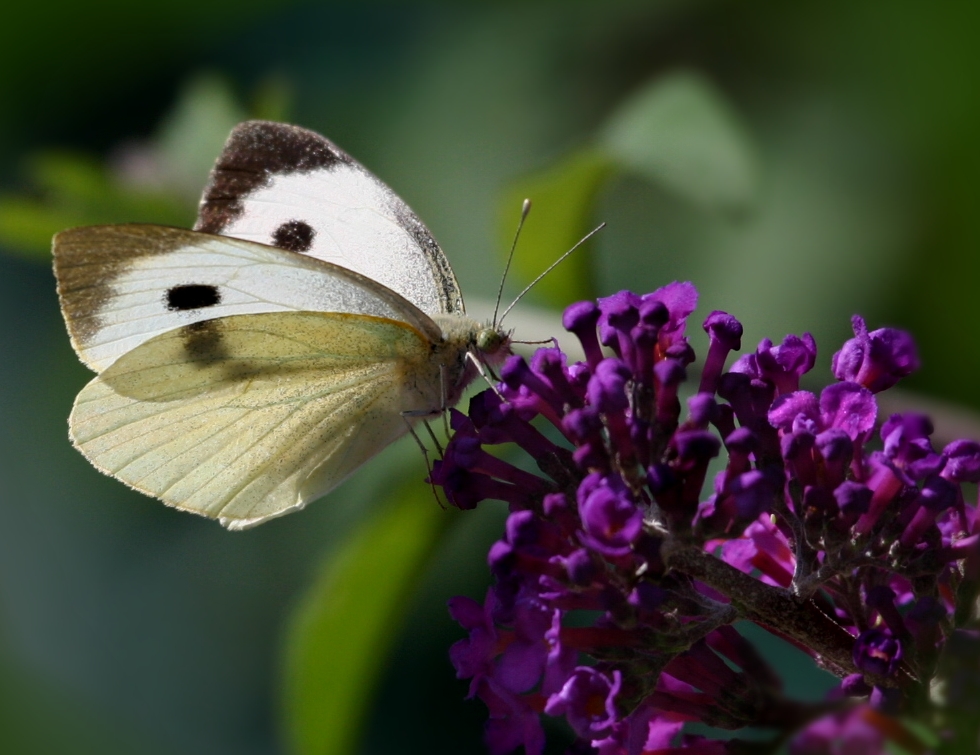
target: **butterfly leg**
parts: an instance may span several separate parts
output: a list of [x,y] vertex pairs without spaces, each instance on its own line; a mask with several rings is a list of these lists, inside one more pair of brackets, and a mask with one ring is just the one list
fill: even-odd
[[[446,369],[445,365],[440,365],[440,372],[441,406],[440,411],[444,428],[444,432],[447,439],[451,437],[451,431],[448,419],[448,414],[450,407],[446,377]],[[431,426],[429,430],[431,434]]]
[[411,421],[422,417],[422,423],[439,454],[440,458],[444,455],[444,450],[433,430],[427,418],[432,417],[433,412],[415,411],[403,411],[401,415],[413,437],[424,452],[426,448],[416,432]]
[[[444,449],[438,439],[428,421],[423,420],[423,424],[439,454],[440,458],[444,457],[445,453]],[[446,416],[444,412],[442,416]]]
[[[432,478],[433,467],[430,459],[428,450],[414,428],[411,418],[417,417],[419,413],[407,411],[400,414],[405,422],[409,432],[415,441],[423,455],[428,473],[426,479],[429,484],[437,503],[444,510],[446,506],[441,499]],[[427,420],[422,421],[435,445],[439,453],[441,459],[444,455],[444,451],[433,432]]]
[[[492,376],[498,383],[500,379],[493,373],[491,369],[479,360],[473,352],[467,351],[466,356],[474,365],[476,369],[481,376],[502,401],[506,401],[505,397],[501,394],[496,385],[491,379]],[[488,370],[490,370],[490,374],[488,376]]]

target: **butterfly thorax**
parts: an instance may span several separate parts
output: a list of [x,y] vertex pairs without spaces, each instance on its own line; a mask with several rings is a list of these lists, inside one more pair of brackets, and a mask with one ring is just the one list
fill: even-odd
[[442,329],[443,340],[434,346],[433,358],[440,364],[445,376],[446,406],[453,406],[458,402],[464,390],[479,374],[477,363],[493,369],[501,364],[512,353],[510,333],[489,325],[482,324],[464,315],[438,315],[433,317],[434,322]]

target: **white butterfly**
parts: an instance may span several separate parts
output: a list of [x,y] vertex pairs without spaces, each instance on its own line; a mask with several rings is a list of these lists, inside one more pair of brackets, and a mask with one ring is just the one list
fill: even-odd
[[499,363],[510,351],[509,335],[466,317],[458,285],[444,254],[418,217],[387,186],[321,135],[294,126],[253,120],[234,128],[212,172],[194,231],[151,225],[124,225],[78,228],[62,232],[54,238],[54,264],[62,310],[76,353],[98,375],[78,395],[69,420],[71,441],[100,470],[172,506],[214,518],[230,529],[243,529],[300,508],[334,488],[355,469],[409,429],[409,424],[453,406],[482,363]]

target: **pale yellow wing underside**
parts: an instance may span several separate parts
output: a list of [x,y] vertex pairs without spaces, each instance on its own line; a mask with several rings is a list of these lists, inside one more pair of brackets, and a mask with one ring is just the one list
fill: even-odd
[[125,355],[88,384],[78,396],[69,422],[73,442],[98,469],[172,506],[214,518],[230,529],[242,529],[304,506],[336,486],[358,466],[408,430],[402,413],[436,410],[441,406],[439,368],[430,364],[430,343],[417,331],[401,323],[381,318],[333,313],[287,312],[230,316],[188,326],[155,337]]

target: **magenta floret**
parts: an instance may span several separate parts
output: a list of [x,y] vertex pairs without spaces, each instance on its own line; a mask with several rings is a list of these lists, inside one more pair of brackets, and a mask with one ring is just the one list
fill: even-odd
[[[853,319],[855,336],[834,357],[835,382],[817,393],[800,389],[800,380],[814,365],[818,347],[810,334],[763,342],[724,371],[729,354],[740,347],[743,326],[728,313],[714,311],[704,323],[710,342],[696,393],[684,399],[684,382],[695,356],[684,329],[698,299],[690,283],[675,283],[642,297],[627,291],[567,308],[562,322],[581,342],[586,360],[572,365],[557,348],[541,349],[529,362],[514,356],[503,367],[501,385],[472,399],[469,417],[453,412],[454,436],[430,477],[456,506],[470,509],[484,499],[501,499],[511,507],[505,532],[487,557],[495,582],[482,606],[462,597],[450,602],[451,614],[470,634],[450,651],[459,677],[471,679],[470,694],[484,699],[490,713],[486,736],[491,752],[543,752],[542,716],[564,718],[577,739],[571,752],[622,755],[731,752],[731,742],[684,733],[688,720],[732,730],[754,725],[783,731],[793,753],[816,753],[847,739],[849,752],[882,752],[888,737],[911,735],[892,714],[929,700],[921,691],[941,669],[947,640],[980,657],[969,606],[980,594],[980,519],[961,485],[980,481],[980,442],[959,439],[936,452],[929,418],[913,413],[880,418],[876,395],[919,366],[911,336],[895,329],[868,330],[860,316]],[[745,619],[792,643],[842,680],[826,705],[785,699],[777,675],[732,625]],[[537,474],[512,465],[486,446],[515,443],[537,463]],[[965,689],[980,676],[955,667],[949,673]]]

